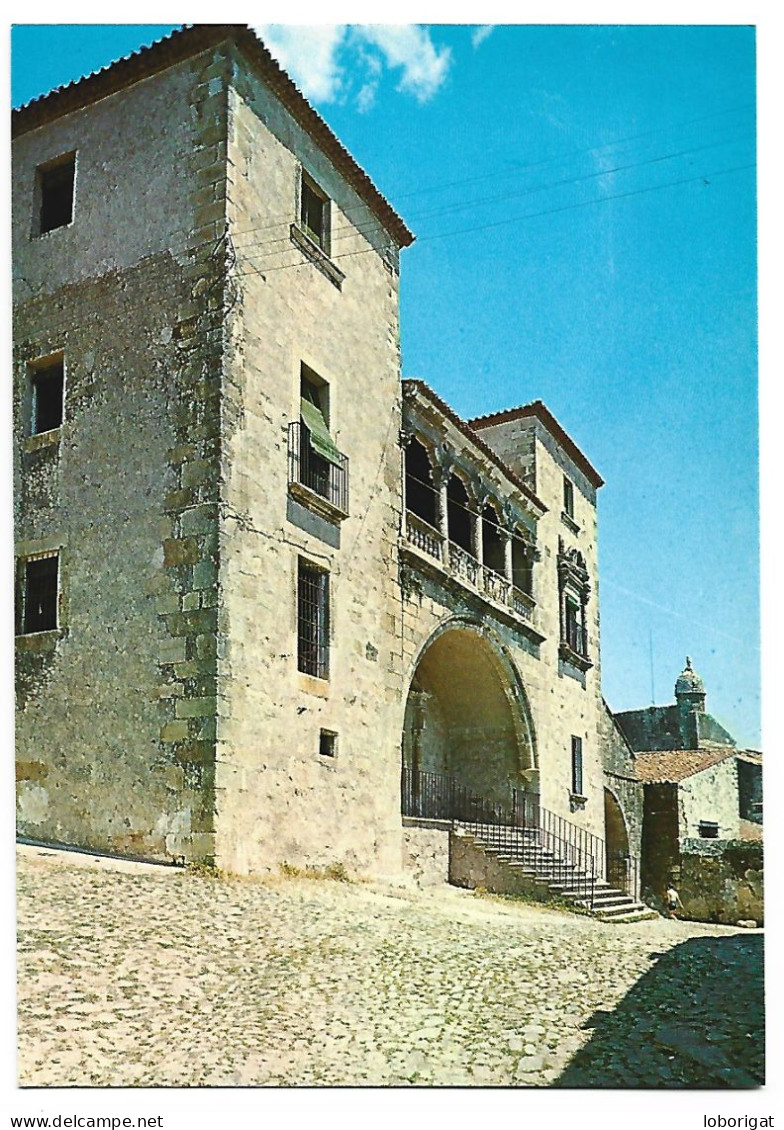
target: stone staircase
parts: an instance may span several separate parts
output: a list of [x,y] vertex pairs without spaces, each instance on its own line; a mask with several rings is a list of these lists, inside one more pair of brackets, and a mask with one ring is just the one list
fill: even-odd
[[628,894],[601,879],[594,879],[588,870],[578,862],[574,862],[544,845],[534,830],[495,825],[455,823],[450,850],[450,882],[471,888],[482,887],[497,894],[523,894],[541,901],[561,900],[574,903],[602,921],[621,923],[659,917],[657,913]]

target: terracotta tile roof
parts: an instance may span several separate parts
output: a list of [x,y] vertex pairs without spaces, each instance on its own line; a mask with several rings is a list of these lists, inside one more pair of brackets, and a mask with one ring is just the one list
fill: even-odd
[[736,757],[738,751],[733,747],[722,746],[711,749],[654,751],[635,754],[635,769],[638,780],[647,783],[655,783],[678,782],[715,765],[729,758]]
[[508,466],[494,450],[488,446],[484,440],[474,432],[470,425],[464,420],[421,379],[405,378],[402,382],[404,395],[420,394],[428,400],[469,439],[471,443],[481,451],[483,455],[495,464],[503,473],[508,480],[512,483],[544,514],[549,509],[538,497]]
[[538,419],[556,440],[596,489],[604,485],[604,480],[598,472],[541,400],[536,400],[526,405],[475,418],[468,421],[469,426],[476,431],[513,420],[532,417]]
[[202,24],[183,27],[167,36],[83,78],[56,89],[33,100],[12,112],[12,137],[16,137],[61,116],[78,110],[222,42],[232,40],[295,119],[313,138],[356,192],[375,213],[400,246],[409,246],[415,237],[381,193],[249,27],[243,24]]

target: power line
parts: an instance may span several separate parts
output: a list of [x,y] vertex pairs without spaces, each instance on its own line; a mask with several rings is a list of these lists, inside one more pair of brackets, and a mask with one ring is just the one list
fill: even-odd
[[[544,217],[607,202],[629,198],[673,187],[677,187],[702,181],[708,184],[710,178],[747,170],[756,167],[756,161],[744,165],[702,173],[694,176],[647,187],[604,196],[585,201],[580,201],[533,213],[528,213],[471,227],[424,236],[417,241],[421,244],[439,239],[474,233],[512,224],[518,224],[525,220]],[[263,274],[304,266],[309,262],[306,258],[293,263],[275,265],[263,268]],[[331,262],[370,253],[376,253],[373,247],[344,253],[330,257]],[[239,271],[236,277],[242,277],[254,273],[260,273],[261,268],[255,268],[251,271]]]
[[[534,194],[538,192],[572,185],[635,169],[719,147],[728,143],[728,138],[722,140],[680,150],[627,164],[623,164],[574,177],[568,177],[547,183],[492,196],[471,199],[414,215],[414,219],[429,219],[455,212]],[[379,221],[370,221],[363,225],[344,224],[336,227],[332,233],[334,243],[346,238],[384,230]],[[288,242],[288,232],[282,236],[239,244],[241,250],[245,251],[250,247],[261,247]],[[238,233],[245,236],[249,231]]]
[[[431,192],[492,179],[519,174],[521,170],[537,168],[582,155],[601,152],[612,147],[659,134],[671,129],[680,129],[719,117],[723,117],[754,107],[754,103],[744,103],[737,106],[727,108],[680,122],[670,124],[616,139],[598,146],[591,146],[573,150],[561,155],[545,158],[530,162],[516,163],[512,168],[498,169],[476,176],[446,182],[442,180],[398,196],[397,199],[408,199]],[[251,234],[253,232],[281,226],[290,222],[290,212],[272,214],[281,218],[276,222],[268,223],[245,229],[236,229],[235,235]],[[366,205],[359,204],[342,209],[345,214],[366,208]]]

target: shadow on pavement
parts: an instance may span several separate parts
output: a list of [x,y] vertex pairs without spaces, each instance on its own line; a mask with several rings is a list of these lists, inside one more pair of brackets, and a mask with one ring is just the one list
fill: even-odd
[[642,976],[613,1011],[596,1011],[584,1026],[594,1030],[590,1041],[577,1053],[553,1085],[559,1087],[752,1088],[764,1082],[764,983],[762,934],[743,934],[712,938],[692,938],[664,954],[652,953],[653,967]]

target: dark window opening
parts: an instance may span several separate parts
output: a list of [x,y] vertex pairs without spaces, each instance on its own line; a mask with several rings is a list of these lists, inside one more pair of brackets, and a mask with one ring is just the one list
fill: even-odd
[[533,563],[531,551],[527,545],[518,538],[514,537],[512,541],[512,579],[514,587],[531,596],[533,589]]
[[762,770],[760,765],[739,760],[737,765],[738,771],[738,790],[739,816],[743,819],[762,824]]
[[448,534],[449,540],[473,556],[472,535],[472,516],[468,507],[468,494],[461,480],[456,475],[452,475],[449,480],[447,491],[447,506]]
[[578,604],[567,596],[565,602],[565,632],[566,642],[573,651],[581,655],[585,654],[585,644],[583,627],[580,621],[580,610]]
[[506,572],[505,555],[505,540],[500,527],[496,510],[492,505],[486,505],[482,512],[482,554],[484,566],[505,577]]
[[31,372],[32,398],[32,410],[31,433],[35,435],[61,427],[63,416],[64,367],[63,358],[35,366]]
[[337,734],[333,732],[321,729],[319,743],[319,753],[321,756],[335,758],[337,751]]
[[73,218],[74,181],[75,177],[75,154],[71,154],[53,164],[38,168],[40,203],[39,230],[42,234],[70,224]]
[[329,256],[330,251],[329,226],[329,200],[303,172],[301,184],[300,217],[302,227],[308,236]]
[[709,821],[699,821],[699,836],[703,838],[718,838],[719,826],[717,822]]
[[564,475],[563,484],[563,507],[564,511],[570,518],[574,518],[574,491],[572,482]]
[[582,738],[577,736],[572,736],[571,741],[572,790],[572,793],[577,796],[583,795],[583,769]]
[[329,672],[329,577],[328,573],[300,559],[298,569],[298,669],[303,673],[327,680]]
[[406,508],[433,527],[437,529],[437,496],[431,466],[427,452],[422,444],[413,438],[405,449],[406,499]]
[[58,569],[59,559],[57,555],[26,561],[24,568],[24,581],[22,630],[24,634],[53,630],[57,629],[58,583]]

